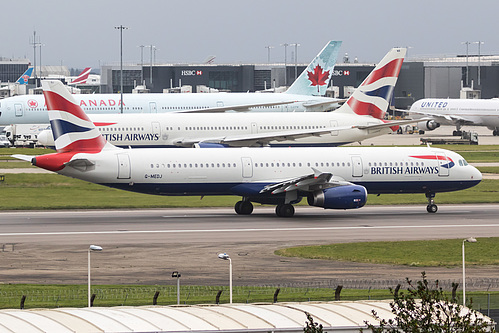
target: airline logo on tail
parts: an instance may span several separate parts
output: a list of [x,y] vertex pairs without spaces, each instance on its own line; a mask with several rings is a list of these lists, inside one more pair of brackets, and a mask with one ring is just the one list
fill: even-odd
[[87,67],[80,73],[76,79],[69,83],[69,85],[85,84],[89,76],[91,69],[90,67]]
[[330,81],[336,61],[340,47],[342,43],[341,41],[330,41],[313,60],[289,88],[286,93],[290,94],[305,95],[319,95],[321,96],[325,95],[327,87]]
[[73,97],[60,81],[55,80],[53,81],[42,81],[42,86],[47,107],[49,111],[49,117],[55,141],[56,150],[61,153],[66,152],[78,151],[83,152],[100,152],[107,143],[98,130],[83,111],[79,105],[77,105]]
[[33,71],[33,67],[29,67],[19,78],[16,82],[17,83],[23,85],[29,84],[28,83],[28,81],[31,76]]
[[351,97],[347,100],[347,104],[353,112],[359,115],[369,115],[375,118],[383,119],[392,98],[394,89],[406,52],[406,48],[394,48],[384,57],[371,73],[355,91]]

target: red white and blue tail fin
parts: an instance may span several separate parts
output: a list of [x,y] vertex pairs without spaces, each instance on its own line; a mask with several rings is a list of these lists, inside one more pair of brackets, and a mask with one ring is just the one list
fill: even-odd
[[378,119],[383,119],[393,97],[393,93],[407,49],[405,48],[392,48],[385,56],[363,82],[354,92],[344,105],[334,112],[354,113],[360,115],[369,115]]
[[100,133],[93,123],[84,112],[64,85],[59,80],[43,80],[42,85],[43,91],[48,111],[56,149],[58,153],[71,152],[83,152],[96,153],[106,148],[116,148],[107,142]]
[[78,77],[69,83],[67,84],[70,85],[84,84],[87,82],[91,69],[91,67],[86,67],[78,76]]

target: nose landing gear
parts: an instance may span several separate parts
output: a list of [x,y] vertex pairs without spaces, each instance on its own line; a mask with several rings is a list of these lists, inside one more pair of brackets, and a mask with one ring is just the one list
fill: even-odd
[[428,199],[427,212],[430,213],[436,213],[438,209],[437,205],[434,202],[435,193],[426,193],[426,198]]

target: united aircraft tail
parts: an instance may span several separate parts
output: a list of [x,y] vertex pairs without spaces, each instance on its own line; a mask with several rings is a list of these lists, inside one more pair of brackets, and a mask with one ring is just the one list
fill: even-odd
[[19,78],[16,82],[17,83],[23,85],[29,84],[28,83],[28,81],[31,76],[33,71],[33,67],[29,67]]
[[332,77],[333,71],[342,41],[330,41],[314,59],[289,88],[285,93],[289,94],[306,95],[324,96],[327,88]]
[[89,76],[91,69],[90,67],[87,67],[80,73],[76,79],[69,83],[68,84],[70,85],[85,84]]
[[383,119],[393,96],[393,93],[407,49],[405,48],[392,48],[385,56],[363,82],[354,92],[344,105],[334,112],[355,113],[359,115],[369,115],[375,118]]

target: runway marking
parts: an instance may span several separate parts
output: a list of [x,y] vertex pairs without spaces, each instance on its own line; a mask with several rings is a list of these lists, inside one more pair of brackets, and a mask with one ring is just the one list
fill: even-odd
[[256,228],[234,229],[192,230],[187,229],[181,230],[136,230],[96,231],[66,232],[54,232],[10,233],[0,233],[0,237],[3,236],[44,236],[51,235],[55,236],[60,235],[84,235],[89,234],[93,235],[106,234],[137,234],[160,233],[209,233],[232,232],[254,232],[283,231],[306,231],[329,230],[335,230],[376,229],[399,229],[422,228],[440,228],[487,227],[499,227],[499,224],[473,224],[469,225],[427,225],[405,226],[362,226],[340,227],[319,227],[297,228]]

